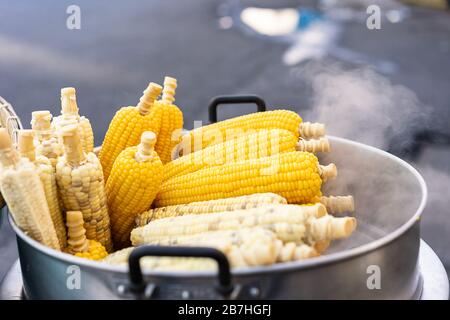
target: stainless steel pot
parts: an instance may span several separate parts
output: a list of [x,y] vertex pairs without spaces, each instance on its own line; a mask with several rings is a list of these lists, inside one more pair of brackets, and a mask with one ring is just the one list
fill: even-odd
[[[193,255],[212,256],[222,264],[219,282],[217,272],[156,272],[142,271],[142,282],[140,282],[140,271],[136,266],[139,257],[148,254],[161,255],[165,252],[155,252],[154,248],[140,247],[131,258],[132,274],[128,272],[129,268],[108,265],[82,259],[49,249],[30,238],[17,228],[10,217],[10,222],[16,232],[25,290],[28,297],[35,299],[93,299],[146,298],[162,299],[173,298],[205,298],[209,299],[232,298],[317,299],[404,299],[419,298],[421,290],[421,278],[417,265],[420,236],[419,232],[420,216],[425,205],[427,193],[425,183],[417,171],[405,162],[383,151],[358,143],[330,136],[333,152],[320,159],[324,163],[332,161],[339,167],[339,178],[327,185],[326,192],[332,194],[352,192],[356,200],[356,214],[359,223],[357,231],[351,238],[333,243],[326,255],[303,261],[278,264],[272,266],[232,270],[228,283],[228,265],[213,252],[187,252]],[[186,252],[168,252],[167,254],[185,254]]]
[[[358,228],[351,238],[334,242],[325,255],[304,261],[277,264],[272,266],[230,270],[225,256],[216,250],[209,248],[173,248],[144,246],[135,249],[130,257],[129,267],[113,266],[83,259],[52,250],[35,241],[19,230],[10,216],[10,223],[16,233],[25,292],[28,297],[34,299],[132,299],[141,298],[164,299],[234,299],[238,298],[267,299],[418,299],[422,289],[422,282],[418,266],[418,259],[420,239],[420,216],[426,203],[427,191],[424,180],[416,170],[404,161],[390,154],[366,145],[335,137],[330,137],[332,152],[320,158],[322,163],[335,162],[339,169],[339,178],[326,184],[324,194],[353,194],[356,201],[356,216],[358,220]],[[217,272],[159,272],[140,270],[139,259],[147,255],[196,256],[209,257],[216,260],[219,266]],[[213,121],[217,118],[216,107],[224,100],[211,104],[210,117]],[[260,110],[265,109],[262,101],[250,97],[246,102],[255,102]]]

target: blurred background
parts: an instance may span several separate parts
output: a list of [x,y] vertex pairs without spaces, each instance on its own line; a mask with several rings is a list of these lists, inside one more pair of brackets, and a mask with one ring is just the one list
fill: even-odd
[[[184,111],[186,128],[192,128],[194,120],[208,121],[207,104],[214,95],[247,93],[258,94],[265,99],[270,109],[285,108],[297,111],[309,121],[324,121],[327,125],[328,133],[360,141],[390,151],[411,163],[424,175],[429,187],[429,200],[423,219],[422,237],[434,248],[449,271],[450,266],[450,125],[450,13],[447,0],[399,1],[388,0],[258,1],[169,0],[162,1],[112,0],[85,1],[0,1],[0,95],[12,104],[25,126],[29,127],[31,110],[48,109],[55,115],[60,112],[59,89],[65,86],[76,86],[80,112],[89,118],[94,126],[96,143],[100,145],[109,122],[117,109],[125,105],[135,105],[149,81],[162,83],[165,74],[178,78],[177,103]],[[0,233],[0,280],[17,257],[15,238],[4,217]],[[253,111],[253,106],[238,106],[219,110],[219,119]],[[66,11],[71,4],[80,8],[80,29],[71,29],[66,26],[73,11]]]

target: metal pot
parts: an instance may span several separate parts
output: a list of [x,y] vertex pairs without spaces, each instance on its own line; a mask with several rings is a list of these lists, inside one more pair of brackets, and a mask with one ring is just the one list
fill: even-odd
[[[233,298],[315,299],[414,299],[421,295],[421,278],[417,265],[420,237],[419,230],[420,216],[425,205],[427,193],[425,183],[417,171],[404,161],[378,149],[340,138],[330,137],[333,152],[320,159],[324,163],[332,161],[338,166],[340,175],[338,179],[328,184],[326,192],[333,194],[344,192],[352,193],[356,200],[358,228],[353,237],[333,243],[326,255],[308,260],[263,267],[230,270],[226,259],[215,250],[192,248],[188,251],[171,248],[138,247],[130,258],[130,267],[112,266],[79,258],[49,249],[28,237],[10,220],[17,237],[25,291],[28,297],[34,299],[93,299],[144,298],[162,299],[175,298],[210,299]],[[153,272],[140,270],[138,260],[143,255],[186,255],[211,257],[220,263],[219,272]]]
[[[128,267],[108,265],[79,258],[50,249],[31,239],[18,228],[10,216],[10,222],[16,234],[25,293],[30,299],[133,299],[140,298],[163,299],[235,299],[240,298],[263,299],[418,299],[421,293],[422,282],[418,266],[418,259],[420,240],[420,216],[426,203],[427,191],[424,180],[416,170],[404,161],[388,153],[366,145],[335,137],[329,137],[334,151],[320,158],[322,163],[334,162],[339,167],[339,178],[326,184],[324,194],[353,194],[356,200],[358,228],[349,239],[334,242],[325,255],[308,260],[278,264],[270,266],[230,270],[227,259],[221,252],[211,248],[189,248],[141,246],[131,253]],[[146,255],[210,257],[218,262],[218,271],[190,272],[159,272],[140,270],[139,259]],[[265,110],[264,100],[253,96],[214,99],[210,106],[210,118],[212,122],[216,121],[218,104],[247,102],[255,103],[260,111]]]

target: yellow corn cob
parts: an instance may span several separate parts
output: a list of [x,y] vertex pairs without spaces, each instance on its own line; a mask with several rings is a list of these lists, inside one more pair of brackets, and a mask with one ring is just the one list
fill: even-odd
[[92,260],[100,260],[106,257],[108,254],[104,246],[98,242],[94,240],[88,240],[85,235],[86,231],[84,227],[84,222],[82,213],[79,211],[67,211],[67,218],[68,240],[69,245],[65,251],[76,256]]
[[162,99],[154,104],[154,108],[161,108],[161,124],[159,132],[157,132],[158,137],[155,148],[163,164],[164,164],[172,160],[172,152],[179,143],[181,139],[181,131],[183,127],[183,115],[181,111],[177,106],[173,104],[175,100],[174,96],[177,85],[177,80],[170,77],[165,77],[164,82],[164,88],[162,92]]
[[43,156],[36,156],[34,142],[34,134],[32,130],[21,130],[19,133],[19,138],[18,143],[20,156],[27,158],[31,162],[35,164],[37,172],[44,188],[45,196],[51,217],[59,242],[61,248],[63,248],[67,245],[66,238],[66,229],[64,224],[64,220],[58,197],[58,193],[54,169],[51,164],[50,160]]
[[76,99],[76,92],[75,88],[71,87],[61,88],[61,104],[62,108],[61,112],[61,116],[55,117],[53,121],[54,128],[58,131],[64,126],[78,124],[78,132],[80,139],[83,151],[86,153],[93,152],[94,144],[94,137],[92,127],[90,123],[89,119],[83,116],[80,117]]
[[346,237],[351,234],[356,226],[356,220],[350,217],[338,218],[326,215],[325,207],[320,204],[310,206],[282,205],[272,205],[256,208],[229,212],[215,213],[204,215],[191,215],[155,220],[145,226],[136,228],[131,232],[131,240],[133,245],[138,245],[160,241],[172,237],[178,242],[181,236],[220,230],[236,230],[243,228],[262,226],[275,233],[279,239],[285,242],[304,242],[312,244],[318,241],[336,239]]
[[284,152],[302,151],[315,153],[320,152],[330,152],[330,145],[327,138],[321,138],[318,140],[298,140],[291,132],[281,129],[272,129],[270,130],[261,130],[233,139],[224,142],[209,146],[203,149],[178,158],[170,162],[165,165],[164,181],[179,176],[197,171],[204,168],[218,166],[228,163],[236,162],[269,156]]
[[154,83],[150,83],[144,93],[136,107],[129,106],[121,108],[115,115],[110,124],[104,139],[102,147],[99,156],[104,172],[105,180],[107,181],[114,162],[120,152],[129,147],[137,145],[143,132],[150,131],[157,133],[160,131],[161,119],[161,108],[153,109],[153,105],[163,88],[159,85]]
[[352,196],[348,195],[349,196],[322,196],[320,200],[321,203],[325,205],[329,213],[336,214],[334,213],[350,212],[354,212],[355,208],[354,200]]
[[2,167],[0,171],[0,190],[7,204],[17,226],[35,240],[53,249],[60,250],[58,238],[53,224],[45,197],[44,189],[36,170],[35,165],[25,158],[20,158],[16,151],[13,147],[10,138],[6,129],[0,127],[0,160]]
[[187,133],[182,139],[182,143],[180,147],[183,155],[203,149],[208,146],[224,142],[260,129],[284,129],[291,132],[297,139],[301,136],[304,138],[318,138],[325,134],[323,125],[319,124],[303,123],[301,118],[296,112],[285,110],[276,110],[274,111],[260,112],[229,119],[194,129]]
[[112,233],[114,244],[116,248],[123,248],[130,245],[130,233],[134,226],[134,221],[137,214],[149,209],[158,191],[162,181],[162,174],[163,166],[154,148],[156,137],[153,132],[143,132],[141,139],[141,143],[135,147],[130,147],[121,152],[114,163],[111,173],[106,185],[106,193],[110,212]]
[[63,155],[63,148],[54,131],[51,127],[52,116],[50,112],[46,110],[41,111],[36,111],[32,112],[32,117],[31,126],[35,133],[36,137],[35,146],[36,144],[36,154],[44,156],[49,159],[54,169],[56,166],[57,160],[59,156]]
[[320,166],[317,159],[313,154],[305,152],[288,152],[258,159],[254,159],[233,163],[228,163],[221,166],[207,168],[188,174],[170,179],[162,183],[161,190],[156,199],[156,206],[168,206],[193,202],[240,196],[249,194],[271,192],[276,193],[286,198],[289,203],[305,203],[318,202],[321,193],[320,189],[323,180],[336,176],[336,168],[333,164],[328,166]]
[[204,168],[217,166],[229,163],[252,159],[255,159],[276,154],[283,152],[295,151],[298,140],[290,131],[279,129],[273,129],[271,130],[261,130],[233,139],[207,147],[174,160],[166,164],[164,170],[164,181],[179,176],[197,171]]
[[202,214],[227,211],[232,211],[236,210],[253,208],[269,204],[287,204],[286,199],[274,193],[263,193],[259,194],[255,194],[237,197],[198,202],[195,202],[184,205],[179,205],[157,208],[146,211],[140,214],[136,217],[136,226],[144,226],[153,220],[190,214]]
[[56,177],[62,200],[66,211],[80,211],[82,212],[88,239],[95,240],[101,243],[110,253],[112,249],[112,245],[110,229],[110,219],[108,213],[106,197],[104,187],[104,180],[101,165],[94,153],[85,154],[82,149],[78,134],[78,127],[76,125],[63,127],[61,133],[63,141],[65,153],[58,161],[56,168]]

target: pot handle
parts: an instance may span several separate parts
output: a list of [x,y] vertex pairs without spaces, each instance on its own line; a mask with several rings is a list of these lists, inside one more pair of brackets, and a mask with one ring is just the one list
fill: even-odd
[[262,112],[266,111],[266,104],[264,100],[260,97],[256,95],[252,95],[248,94],[249,95],[227,95],[217,96],[212,99],[209,104],[208,111],[209,109],[209,119],[210,123],[217,123],[217,109],[219,105],[226,104],[244,104],[242,103],[256,104],[258,112]]
[[232,284],[230,268],[229,262],[224,253],[214,248],[206,247],[195,247],[173,246],[155,246],[148,245],[138,247],[132,251],[128,259],[129,265],[130,290],[136,293],[142,293],[146,285],[143,279],[140,263],[140,259],[145,256],[172,257],[187,257],[210,258],[215,260],[218,265],[218,282],[217,291],[224,296],[227,296],[231,294],[234,288]]

